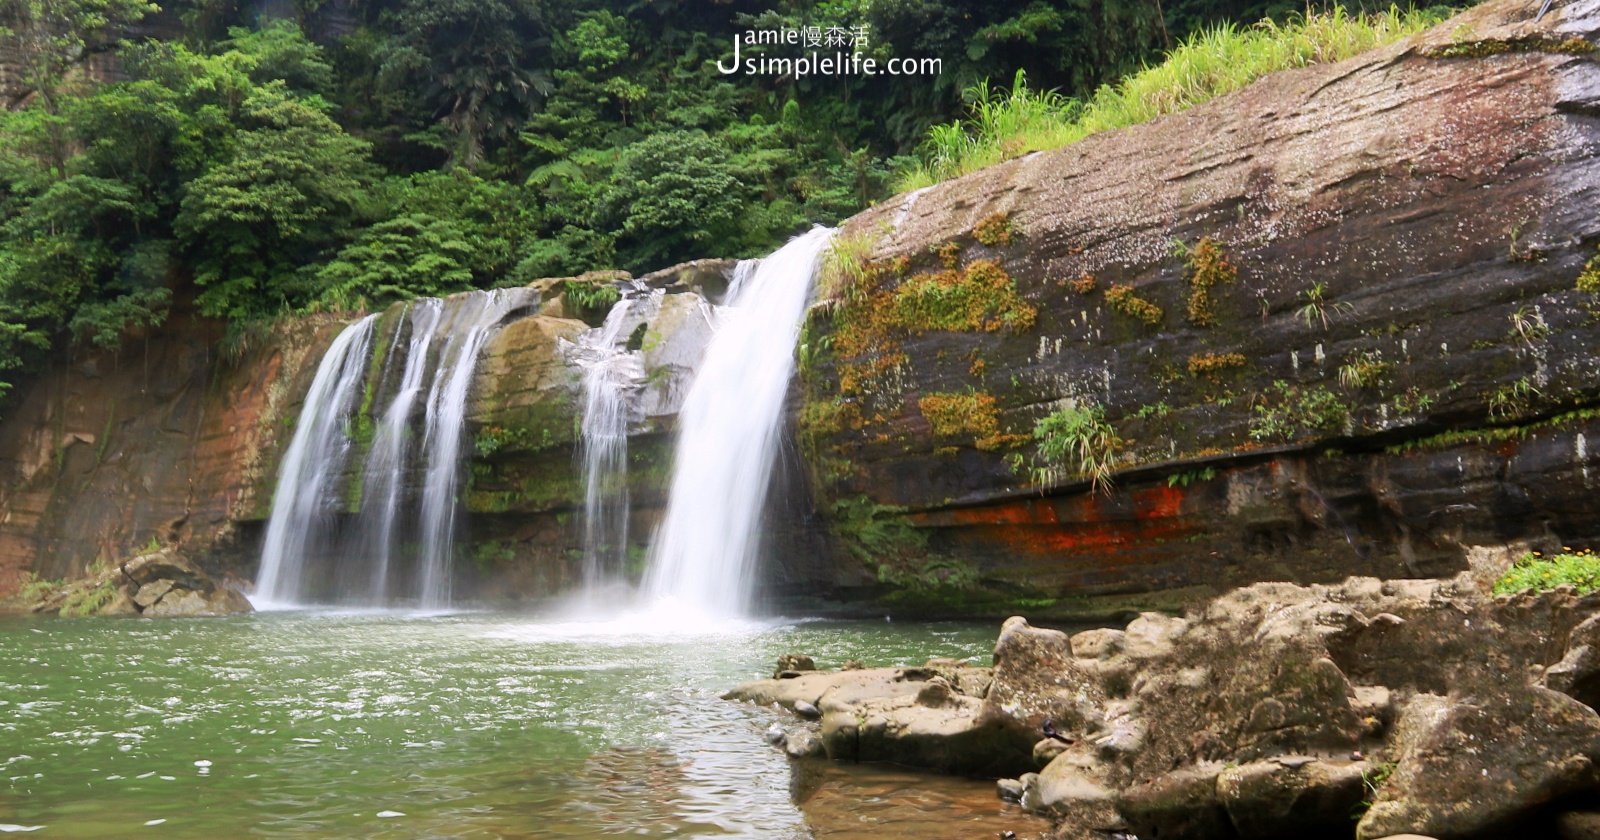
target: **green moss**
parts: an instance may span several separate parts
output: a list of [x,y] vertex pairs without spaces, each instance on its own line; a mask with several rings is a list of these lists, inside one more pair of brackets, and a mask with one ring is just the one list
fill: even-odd
[[1103,293],[1107,304],[1113,311],[1132,317],[1151,326],[1159,325],[1163,321],[1164,313],[1161,307],[1136,295],[1130,286],[1114,283]]
[[832,529],[853,556],[869,568],[876,568],[884,564],[897,565],[921,563],[927,556],[927,536],[904,517],[904,508],[880,505],[864,495],[836,501],[832,507]]
[[1525,554],[1494,586],[1495,594],[1510,594],[1520,592],[1543,592],[1562,586],[1573,586],[1581,596],[1600,589],[1600,558],[1591,550],[1586,549],[1573,553],[1563,553],[1546,559],[1536,552]]
[[890,315],[892,325],[912,333],[934,330],[977,332],[1003,329],[1025,330],[1031,327],[1036,316],[1036,308],[1021,300],[1013,281],[997,262],[979,259],[959,271],[954,269],[915,276],[896,289],[892,297]]
[[1233,283],[1237,280],[1238,270],[1229,260],[1220,243],[1209,237],[1204,237],[1192,248],[1184,248],[1186,266],[1185,279],[1187,290],[1187,313],[1189,321],[1196,326],[1212,326],[1217,322],[1215,288],[1220,285]]
[[1576,289],[1587,294],[1600,294],[1600,255],[1596,255],[1588,261],[1576,281]]
[[931,393],[918,400],[919,410],[929,422],[936,438],[970,438],[977,450],[992,451],[1008,446],[1018,445],[1026,440],[1025,436],[1002,434],[1000,427],[996,399],[990,394],[969,391],[964,393]]
[[1441,47],[1430,48],[1422,53],[1425,57],[1437,59],[1468,58],[1483,58],[1500,54],[1537,52],[1580,56],[1593,54],[1596,50],[1595,46],[1578,37],[1559,39],[1539,35],[1508,39],[1476,40],[1463,40]]
[[1447,431],[1442,433],[1386,447],[1385,451],[1390,454],[1403,454],[1447,448],[1463,444],[1490,445],[1511,440],[1521,440],[1536,432],[1600,418],[1600,408],[1585,408],[1568,412],[1533,423]]
[[472,558],[479,573],[486,576],[492,574],[498,567],[509,564],[515,560],[516,553],[513,545],[497,540],[487,540],[474,543],[471,550]]
[[503,449],[511,448],[536,452],[556,446],[555,436],[549,427],[533,429],[519,427],[510,429],[499,426],[484,426],[473,437],[473,450],[478,458],[488,458]]

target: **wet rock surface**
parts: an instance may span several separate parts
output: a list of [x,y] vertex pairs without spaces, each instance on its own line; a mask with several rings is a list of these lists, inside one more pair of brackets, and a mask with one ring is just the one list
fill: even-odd
[[[1242,90],[1169,117],[1014,160],[880,204],[848,222],[845,234],[873,237],[875,260],[909,262],[889,287],[943,269],[933,250],[950,244],[960,267],[993,260],[1038,315],[1028,329],[886,331],[858,356],[819,355],[804,372],[797,436],[808,443],[813,495],[833,539],[828,562],[810,564],[809,590],[931,613],[981,615],[1017,599],[1057,599],[1061,617],[1081,598],[1190,587],[1227,588],[1265,579],[1331,583],[1350,575],[1445,577],[1466,568],[1471,545],[1600,538],[1594,413],[1568,413],[1600,401],[1600,328],[1575,282],[1600,241],[1600,124],[1593,119],[1600,68],[1592,56],[1600,13],[1592,3],[1557,4],[1536,24],[1540,0],[1502,0],[1481,5],[1426,33],[1348,61],[1270,75]],[[1038,420],[1063,408],[1097,406],[1120,440],[1112,493],[1091,492],[1083,475],[1038,461],[1032,434]],[[1192,250],[1209,238],[1237,274],[1212,286],[1210,318],[1190,317],[1194,271],[1174,240]],[[988,432],[950,432],[923,411],[930,396],[964,394],[993,410]],[[1163,311],[1151,326],[1117,310],[1105,296],[1115,283]],[[818,305],[806,327],[814,346],[841,338],[844,321]],[[860,549],[885,534],[898,536],[889,577]],[[979,242],[978,224],[1001,214],[1014,234],[1008,242]],[[1506,403],[1516,389],[1539,397]]]
[[1336,585],[1255,584],[1193,606],[1182,616],[1144,614],[1121,629],[1095,629],[1070,636],[1014,617],[1000,631],[991,668],[937,660],[924,667],[821,672],[739,685],[726,698],[788,708],[809,702],[824,712],[820,725],[793,719],[807,746],[814,732],[833,760],[896,763],[1000,780],[997,794],[1051,819],[1063,839],[1123,832],[1143,838],[1389,837],[1484,838],[1543,831],[1548,836],[1587,836],[1600,786],[1600,714],[1569,691],[1600,673],[1585,651],[1600,611],[1600,595],[1579,597],[1566,590],[1492,598],[1474,575],[1436,581],[1353,578]]
[[29,603],[14,597],[7,605],[12,611],[46,615],[85,616],[201,617],[248,613],[253,611],[252,603],[234,586],[224,585],[194,564],[177,549],[168,547],[134,557],[110,569],[93,573],[84,579],[55,587],[37,601]]

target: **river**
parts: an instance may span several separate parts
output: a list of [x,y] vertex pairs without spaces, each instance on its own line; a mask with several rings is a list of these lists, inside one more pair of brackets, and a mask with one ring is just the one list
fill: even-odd
[[778,712],[720,700],[718,694],[740,681],[765,676],[781,652],[808,652],[825,668],[858,658],[870,666],[918,664],[935,655],[988,661],[996,628],[971,625],[769,621],[664,637],[650,620],[604,624],[565,623],[506,613],[421,614],[294,611],[204,620],[0,619],[0,829],[56,838],[588,838],[592,837],[919,838],[993,837],[1007,828],[1027,836],[1043,826],[995,800],[992,783],[821,761],[795,764],[761,741]]

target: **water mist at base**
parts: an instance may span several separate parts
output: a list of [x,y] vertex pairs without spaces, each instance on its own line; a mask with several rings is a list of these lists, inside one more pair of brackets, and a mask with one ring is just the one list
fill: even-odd
[[745,615],[752,590],[753,563],[759,547],[759,527],[780,440],[783,409],[794,367],[795,348],[816,269],[835,231],[820,227],[795,238],[735,280],[718,315],[716,331],[678,417],[679,432],[667,511],[653,541],[644,595],[659,610],[680,618],[689,611],[714,620]]

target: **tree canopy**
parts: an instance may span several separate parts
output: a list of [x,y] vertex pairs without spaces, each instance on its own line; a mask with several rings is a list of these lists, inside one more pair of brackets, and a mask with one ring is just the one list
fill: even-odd
[[[62,346],[117,347],[129,330],[160,324],[177,302],[243,330],[285,312],[369,307],[406,297],[504,285],[612,266],[642,271],[697,257],[758,255],[813,223],[834,223],[884,197],[898,174],[925,154],[929,128],[962,117],[974,83],[1026,71],[1031,84],[1080,98],[1146,62],[1197,25],[1284,11],[1257,0],[962,0],[356,0],[346,3],[300,0],[265,7],[228,0],[181,0],[158,7],[146,0],[0,0],[0,43],[18,67],[0,120],[0,393],[18,369]],[[712,63],[731,58],[734,37],[741,31],[805,26],[862,32],[871,57],[938,57],[942,73],[922,76],[722,75]]]

